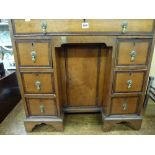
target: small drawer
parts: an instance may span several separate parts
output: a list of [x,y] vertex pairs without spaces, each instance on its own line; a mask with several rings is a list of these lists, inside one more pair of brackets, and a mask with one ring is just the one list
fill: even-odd
[[89,19],[85,20],[81,19],[51,19],[53,20],[47,19],[49,20],[34,19],[27,21],[21,19],[19,20],[13,20],[14,29],[14,33],[16,34],[37,33],[58,33],[73,32],[77,33],[78,32],[116,32],[120,34],[131,32],[152,33],[153,31],[153,20],[145,19],[139,19],[141,20],[133,19],[110,19],[104,20],[106,19]]
[[121,92],[138,92],[142,91],[143,82],[144,80],[143,81],[144,77],[144,72],[136,72],[130,71],[132,72],[116,72],[115,75],[114,90],[114,92],[118,93]]
[[51,61],[51,50],[50,41],[40,40],[22,40],[18,41],[17,39],[16,44],[17,52],[19,60],[19,66],[24,66],[22,67],[29,66],[43,66],[41,67],[51,66],[52,62]]
[[113,98],[112,101],[111,110],[111,114],[133,114],[137,113],[139,98],[137,97],[116,97],[118,98]]
[[117,65],[143,65],[147,64],[147,57],[150,45],[150,40],[126,40],[124,41],[119,41],[118,44],[118,52],[117,61]]
[[40,94],[45,93],[54,93],[54,80],[53,73],[22,73],[23,83],[25,93],[31,94],[34,93]]
[[57,114],[56,101],[53,99],[27,99],[26,102],[27,100],[27,104],[29,115],[36,116],[56,116]]

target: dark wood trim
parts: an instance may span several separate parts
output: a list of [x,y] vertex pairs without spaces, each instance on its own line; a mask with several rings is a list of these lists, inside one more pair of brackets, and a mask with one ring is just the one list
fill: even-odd
[[32,37],[41,36],[64,36],[62,35],[69,36],[104,36],[102,35],[106,36],[104,35],[109,36],[118,36],[122,35],[127,36],[136,36],[134,35],[141,36],[145,35],[149,36],[153,36],[153,32],[128,32],[124,34],[123,34],[119,32],[84,32],[78,33],[80,32],[76,33],[78,32],[55,32],[51,33],[45,33],[47,34],[39,33],[21,33],[19,34],[17,33],[13,36],[17,37],[21,37],[19,36],[23,37],[32,36]]
[[105,111],[104,111],[106,115],[109,115],[110,113],[111,99],[111,95],[113,88],[114,75],[113,72],[115,65],[114,61],[115,62],[116,45],[115,43],[116,41],[116,37],[113,41],[112,49],[113,50],[108,52],[112,52],[110,56],[112,57],[110,58],[111,60],[110,75],[109,74],[110,78],[107,85],[107,91],[108,89],[106,97],[106,101],[105,101],[107,106],[106,107]]
[[57,74],[59,74],[57,69],[58,67],[57,56],[56,51],[57,53],[55,43],[56,42],[52,41],[52,58],[53,62],[54,76],[54,82],[56,97],[56,102],[58,111],[58,115],[59,117],[62,113],[61,97],[60,94],[61,96],[60,82],[59,75]]
[[96,105],[99,106],[99,86],[100,88],[99,83],[100,78],[99,80],[100,71],[101,57],[101,46],[99,46],[97,58],[97,75],[96,88]]
[[27,98],[42,98],[49,99],[47,98],[51,99],[55,99],[56,97],[56,95],[54,94],[24,94],[24,97]]
[[89,106],[91,107],[85,106],[87,107],[82,106],[80,107],[64,107],[63,109],[64,113],[81,113],[85,112],[83,113],[97,112],[101,112],[102,110],[102,108],[100,107],[93,107]]
[[65,62],[65,71],[66,81],[66,85],[65,83],[66,89],[65,87],[66,91],[65,94],[66,92],[66,104],[64,105],[68,106],[69,104],[69,98],[68,100],[69,94],[68,90],[69,86],[69,78],[68,73],[69,75],[68,70],[68,51],[66,46],[64,46]]
[[[20,67],[19,69],[21,73],[31,73],[29,72],[38,73],[53,73],[54,71],[55,70],[50,67]],[[43,69],[44,69],[44,70],[43,71]]]
[[125,70],[123,71],[128,70],[142,70],[147,71],[147,65],[136,65],[134,66],[116,66],[114,70],[117,71],[122,71]]
[[146,93],[142,92],[130,92],[124,93],[125,92],[121,93],[113,93],[112,92],[111,97],[116,97],[127,96],[131,96],[144,95]]

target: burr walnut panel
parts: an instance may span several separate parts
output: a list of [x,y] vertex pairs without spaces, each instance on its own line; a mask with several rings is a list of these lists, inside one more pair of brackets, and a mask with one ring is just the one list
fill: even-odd
[[56,116],[57,114],[57,110],[55,100],[51,99],[44,99],[42,98],[38,99],[34,99],[30,98],[32,99],[27,99],[27,103],[29,114],[32,116]]
[[[65,32],[117,32],[121,33],[122,29],[122,25],[123,23],[127,23],[127,32],[147,32],[145,33],[152,32],[153,30],[153,20],[145,19],[138,20],[130,19],[121,19],[109,20],[95,19],[97,20],[90,19],[86,20],[78,19],[77,20],[71,19],[61,19],[43,20],[37,19],[39,20],[32,20],[28,21],[22,20],[14,20],[14,23],[15,33],[19,34],[30,33],[43,33],[42,24],[45,26],[46,30],[47,33],[54,32],[58,33]],[[84,22],[89,24],[89,27],[88,25],[84,28],[82,28],[82,23]]]
[[31,94],[35,93],[39,94],[44,93],[54,93],[54,82],[53,84],[54,80],[53,73],[43,73],[45,74],[41,73],[24,73],[22,74],[24,89],[25,93],[29,93]]
[[113,98],[112,101],[111,110],[111,114],[136,114],[138,106],[138,99],[140,98],[136,97],[116,97],[118,98]]

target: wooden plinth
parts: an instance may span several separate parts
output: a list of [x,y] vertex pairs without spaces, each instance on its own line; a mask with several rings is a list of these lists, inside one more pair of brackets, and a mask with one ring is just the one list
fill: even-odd
[[114,125],[121,123],[125,123],[125,124],[133,129],[138,130],[141,128],[142,121],[142,117],[137,115],[127,116],[128,115],[124,116],[120,115],[116,116],[115,115],[111,116],[106,116],[103,114],[102,113],[103,127],[103,131],[105,131],[106,132],[111,130]]
[[55,130],[56,131],[63,131],[64,127],[63,129],[63,119],[61,118],[48,118],[44,119],[40,118],[27,118],[24,122],[25,128],[27,132],[32,132],[35,127],[36,126],[42,124],[51,125]]

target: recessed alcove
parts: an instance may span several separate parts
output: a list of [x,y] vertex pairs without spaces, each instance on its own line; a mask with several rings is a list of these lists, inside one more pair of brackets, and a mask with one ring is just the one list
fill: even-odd
[[100,111],[100,108],[104,106],[103,105],[105,101],[106,94],[108,86],[107,80],[104,79],[110,78],[110,70],[106,68],[111,67],[112,47],[107,47],[106,44],[102,43],[80,43],[74,44],[76,43],[73,44],[65,44],[61,45],[61,47],[54,49],[56,50],[57,58],[58,65],[60,73],[60,79],[61,93],[63,106],[65,110],[63,111],[85,112]]

